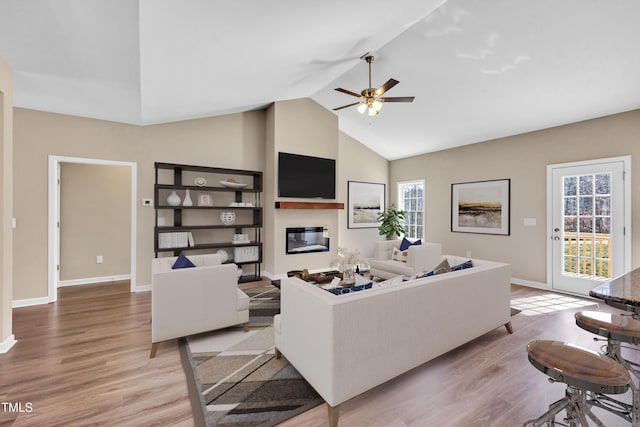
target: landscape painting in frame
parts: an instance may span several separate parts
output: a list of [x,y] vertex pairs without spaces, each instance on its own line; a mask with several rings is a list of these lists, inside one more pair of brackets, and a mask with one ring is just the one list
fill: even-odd
[[377,218],[380,212],[384,210],[385,202],[385,184],[352,181],[348,181],[348,228],[374,228],[379,226],[379,222]]
[[510,235],[510,179],[495,180],[452,184],[451,231],[456,232],[461,232],[504,235]]

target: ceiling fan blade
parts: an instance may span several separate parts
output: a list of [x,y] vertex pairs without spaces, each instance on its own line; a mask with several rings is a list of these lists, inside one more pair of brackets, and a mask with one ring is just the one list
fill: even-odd
[[356,102],[354,103],[353,103],[341,106],[341,107],[334,108],[333,111],[339,110],[350,107],[356,105],[360,104],[360,102]]
[[335,88],[335,90],[346,94],[354,96],[360,98],[363,96],[361,95],[356,93],[348,90],[347,89],[339,88]]
[[399,83],[400,82],[396,80],[391,78],[384,84],[375,91],[376,96],[379,96],[383,94]]
[[378,98],[378,101],[383,102],[413,102],[415,98],[416,97],[410,96],[412,97],[392,97],[382,98]]

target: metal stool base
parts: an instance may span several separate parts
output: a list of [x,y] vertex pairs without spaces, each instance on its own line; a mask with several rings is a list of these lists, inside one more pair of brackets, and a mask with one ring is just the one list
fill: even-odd
[[[602,404],[600,401],[600,396],[588,398],[590,393],[586,391],[569,385],[566,390],[565,397],[551,404],[546,412],[538,418],[524,422],[523,427],[530,425],[537,427],[545,425],[550,426],[558,425],[572,427],[588,427],[592,426],[603,427],[607,427],[590,409],[591,406],[597,406],[612,411],[611,405]],[[618,415],[630,421],[629,411],[631,409],[622,407],[615,410]],[[562,419],[562,423],[556,422],[556,417],[562,410],[566,411],[566,417]],[[588,417],[592,420],[594,424],[589,424]],[[607,401],[614,400],[604,396]],[[616,407],[620,403],[615,401]]]

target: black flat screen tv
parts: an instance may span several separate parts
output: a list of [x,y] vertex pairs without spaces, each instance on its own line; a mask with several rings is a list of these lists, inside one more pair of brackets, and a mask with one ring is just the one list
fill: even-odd
[[278,159],[278,197],[285,197],[310,198],[329,199],[335,199],[336,165],[336,161],[331,159],[279,152]]

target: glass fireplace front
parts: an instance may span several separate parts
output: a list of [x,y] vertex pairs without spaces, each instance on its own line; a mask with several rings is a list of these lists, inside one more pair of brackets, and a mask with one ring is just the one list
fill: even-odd
[[324,227],[297,227],[293,228],[286,228],[286,254],[293,254],[317,252],[325,252],[329,251],[329,239],[328,228]]

